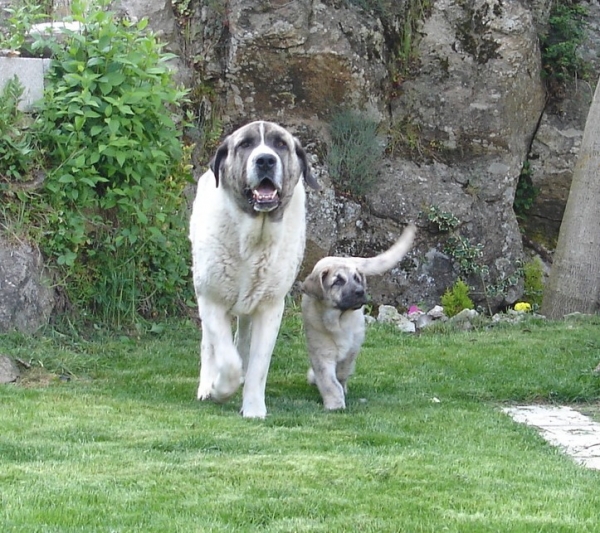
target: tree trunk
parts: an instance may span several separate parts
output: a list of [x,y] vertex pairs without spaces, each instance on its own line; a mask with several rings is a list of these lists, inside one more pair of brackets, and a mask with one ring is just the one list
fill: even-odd
[[71,0],[53,0],[52,5],[52,14],[54,20],[61,20],[65,17],[69,16],[71,13]]
[[562,318],[566,314],[574,312],[595,313],[600,309],[600,84],[598,82],[586,122],[581,148],[574,171],[568,199],[560,228],[558,242],[549,279],[544,290],[542,313],[552,319]]

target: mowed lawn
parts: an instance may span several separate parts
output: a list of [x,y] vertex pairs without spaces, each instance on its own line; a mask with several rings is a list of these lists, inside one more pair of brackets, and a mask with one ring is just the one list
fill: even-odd
[[554,322],[532,320],[516,325],[485,328],[470,332],[429,331],[418,335],[403,334],[384,326],[371,326],[351,384],[345,413],[324,413],[317,390],[306,385],[306,352],[298,311],[288,312],[274,355],[267,386],[267,420],[245,420],[239,414],[240,394],[224,406],[196,401],[199,330],[183,320],[134,337],[98,333],[83,336],[53,331],[32,338],[14,334],[0,336],[0,353],[20,358],[33,365],[20,384],[0,386],[0,532],[437,532],[600,532],[600,472],[583,468],[544,441],[532,429],[518,425],[501,412],[502,405],[535,402],[577,404],[596,403],[600,397],[600,378],[593,371],[600,361],[600,317]]

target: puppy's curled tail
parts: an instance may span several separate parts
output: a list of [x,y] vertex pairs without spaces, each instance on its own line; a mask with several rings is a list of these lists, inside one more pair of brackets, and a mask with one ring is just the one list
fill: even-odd
[[409,224],[405,229],[400,237],[393,246],[383,253],[371,258],[353,258],[355,264],[360,271],[367,276],[372,275],[381,275],[394,267],[406,254],[410,250],[416,234],[416,228],[413,224]]

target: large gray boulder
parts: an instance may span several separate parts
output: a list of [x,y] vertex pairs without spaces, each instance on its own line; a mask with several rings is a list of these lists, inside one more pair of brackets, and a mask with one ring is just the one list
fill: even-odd
[[[310,207],[319,214],[309,219],[309,250],[332,243],[329,253],[366,255],[379,252],[394,241],[408,221],[416,222],[420,228],[415,248],[401,267],[382,277],[371,281],[370,291],[377,302],[404,305],[418,302],[437,303],[443,291],[462,275],[453,258],[444,252],[448,235],[437,233],[422,215],[431,205],[455,216],[461,223],[456,231],[474,245],[483,245],[483,256],[478,261],[489,268],[490,273],[484,285],[478,275],[470,279],[475,302],[495,307],[516,301],[522,289],[520,285],[510,286],[494,297],[486,296],[485,291],[514,274],[523,255],[521,236],[512,205],[520,172],[543,109],[545,95],[540,75],[540,60],[536,27],[532,13],[519,2],[499,3],[480,0],[457,3],[450,0],[440,0],[434,3],[420,30],[421,38],[417,48],[420,66],[414,78],[403,82],[390,106],[389,135],[411,137],[412,151],[400,150],[383,161],[377,185],[363,203],[352,202],[328,193],[311,196]],[[310,231],[311,224],[319,230]]]
[[50,280],[45,273],[41,255],[37,249],[24,242],[10,242],[0,234],[0,332],[15,330],[26,333],[31,333],[47,324],[53,310],[55,302],[54,295]]
[[18,380],[20,376],[20,372],[15,362],[9,357],[5,355],[0,354],[0,384],[14,383]]

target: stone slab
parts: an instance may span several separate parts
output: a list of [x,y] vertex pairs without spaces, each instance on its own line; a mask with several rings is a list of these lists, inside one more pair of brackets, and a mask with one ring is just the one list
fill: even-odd
[[536,428],[549,443],[562,449],[578,463],[592,469],[600,470],[600,424],[590,418],[567,406],[551,406],[536,405],[532,406],[517,406],[503,409],[513,420]]
[[16,76],[24,87],[24,91],[18,108],[23,111],[31,111],[35,102],[43,97],[44,85],[44,75],[50,64],[50,59],[31,58],[11,57],[0,57],[0,91],[4,88],[6,82]]

